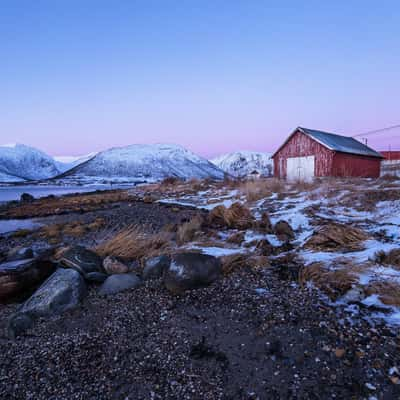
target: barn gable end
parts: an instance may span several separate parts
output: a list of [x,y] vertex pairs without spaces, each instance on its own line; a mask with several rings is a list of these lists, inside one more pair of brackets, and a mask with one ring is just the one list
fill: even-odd
[[371,177],[375,178],[380,176],[380,166],[382,155],[374,150],[350,137],[314,130],[306,128],[298,127],[285,141],[272,157],[274,160],[274,176],[281,178],[307,180],[317,177],[333,176],[340,177]]
[[273,156],[274,162],[274,176],[281,178],[286,178],[287,173],[286,169],[287,165],[286,160],[291,157],[300,157],[315,156],[315,176],[319,177],[328,175],[332,168],[333,158],[334,152],[328,149],[323,145],[312,139],[299,130],[296,130]]

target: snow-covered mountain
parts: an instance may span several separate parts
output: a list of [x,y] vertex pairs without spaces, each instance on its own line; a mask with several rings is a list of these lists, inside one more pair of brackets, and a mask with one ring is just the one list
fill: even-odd
[[149,145],[147,144],[137,144],[119,148],[113,148],[99,153],[94,157],[88,161],[76,167],[62,175],[60,179],[85,182],[101,182],[146,181],[148,182],[162,180],[164,178],[173,176],[185,179],[196,178],[207,178],[222,179],[224,176],[224,172],[209,161],[193,153],[178,145],[160,144]]
[[54,159],[43,152],[37,149],[21,144],[9,144],[7,145],[0,145],[0,182],[19,182],[27,180],[38,180],[53,177],[59,174],[60,172]]
[[266,153],[250,151],[239,151],[226,154],[211,160],[212,163],[227,173],[236,177],[244,177],[249,175],[255,171],[265,176],[268,176],[272,175],[273,167],[273,161],[270,153]]
[[93,152],[83,156],[55,156],[53,157],[57,164],[57,166],[60,172],[63,173],[89,160],[94,157],[97,153],[98,152]]

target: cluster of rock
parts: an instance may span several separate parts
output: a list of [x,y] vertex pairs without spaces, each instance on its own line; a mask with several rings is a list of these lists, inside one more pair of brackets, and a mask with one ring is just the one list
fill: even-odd
[[54,255],[44,254],[36,257],[30,249],[21,249],[14,254],[10,253],[5,263],[0,264],[0,301],[5,302],[33,292],[29,298],[19,306],[16,312],[10,319],[8,326],[8,337],[14,338],[33,326],[35,320],[61,314],[78,306],[87,295],[87,285],[94,284],[99,285],[98,291],[100,295],[108,296],[129,289],[139,288],[145,280],[162,278],[166,288],[173,294],[179,294],[189,290],[207,286],[219,278],[222,270],[220,261],[215,257],[197,253],[180,253],[149,258],[144,263],[143,270],[138,262],[127,263],[110,256],[103,259],[94,252],[81,246],[75,246],[63,250]]

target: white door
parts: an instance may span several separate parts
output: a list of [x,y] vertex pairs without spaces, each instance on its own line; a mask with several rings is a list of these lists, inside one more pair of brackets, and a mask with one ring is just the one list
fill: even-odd
[[314,176],[315,160],[315,156],[308,156],[306,157],[292,157],[287,159],[287,179],[293,181],[312,181]]

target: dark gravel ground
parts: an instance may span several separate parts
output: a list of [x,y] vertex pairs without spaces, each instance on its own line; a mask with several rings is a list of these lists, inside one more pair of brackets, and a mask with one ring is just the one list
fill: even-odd
[[[370,325],[364,318],[363,309],[353,319],[343,309],[328,306],[316,291],[300,287],[283,276],[276,267],[237,271],[215,283],[211,287],[190,292],[178,297],[169,294],[160,281],[148,282],[142,287],[107,298],[100,297],[93,285],[81,307],[60,317],[38,322],[28,334],[13,341],[7,340],[4,331],[8,318],[16,308],[16,304],[0,305],[0,399],[123,399],[400,399],[400,387],[390,380],[389,369],[397,366],[400,370],[399,333],[384,325]],[[190,218],[196,211],[180,210],[160,205],[133,202],[114,205],[107,210],[46,218],[48,223],[59,223],[79,219],[87,223],[101,215],[107,222],[103,231],[90,233],[83,238],[65,238],[65,242],[91,245],[110,230],[134,223],[144,225],[155,231],[168,224],[180,223]],[[0,248],[7,249],[16,245],[30,245],[35,240],[29,237],[22,239],[0,239]]]
[[[3,337],[0,343],[0,399],[284,399],[366,399],[400,399],[400,387],[389,380],[389,369],[399,364],[399,340],[396,333],[383,326],[372,327],[359,317],[350,321],[342,310],[328,307],[322,303],[316,292],[300,288],[290,282],[279,280],[271,269],[238,271],[207,288],[187,293],[181,297],[174,297],[167,292],[159,281],[153,281],[140,288],[107,298],[99,298],[94,287],[81,307],[57,319],[39,322],[30,334],[13,342]],[[9,305],[1,310],[1,326],[15,306]]]

